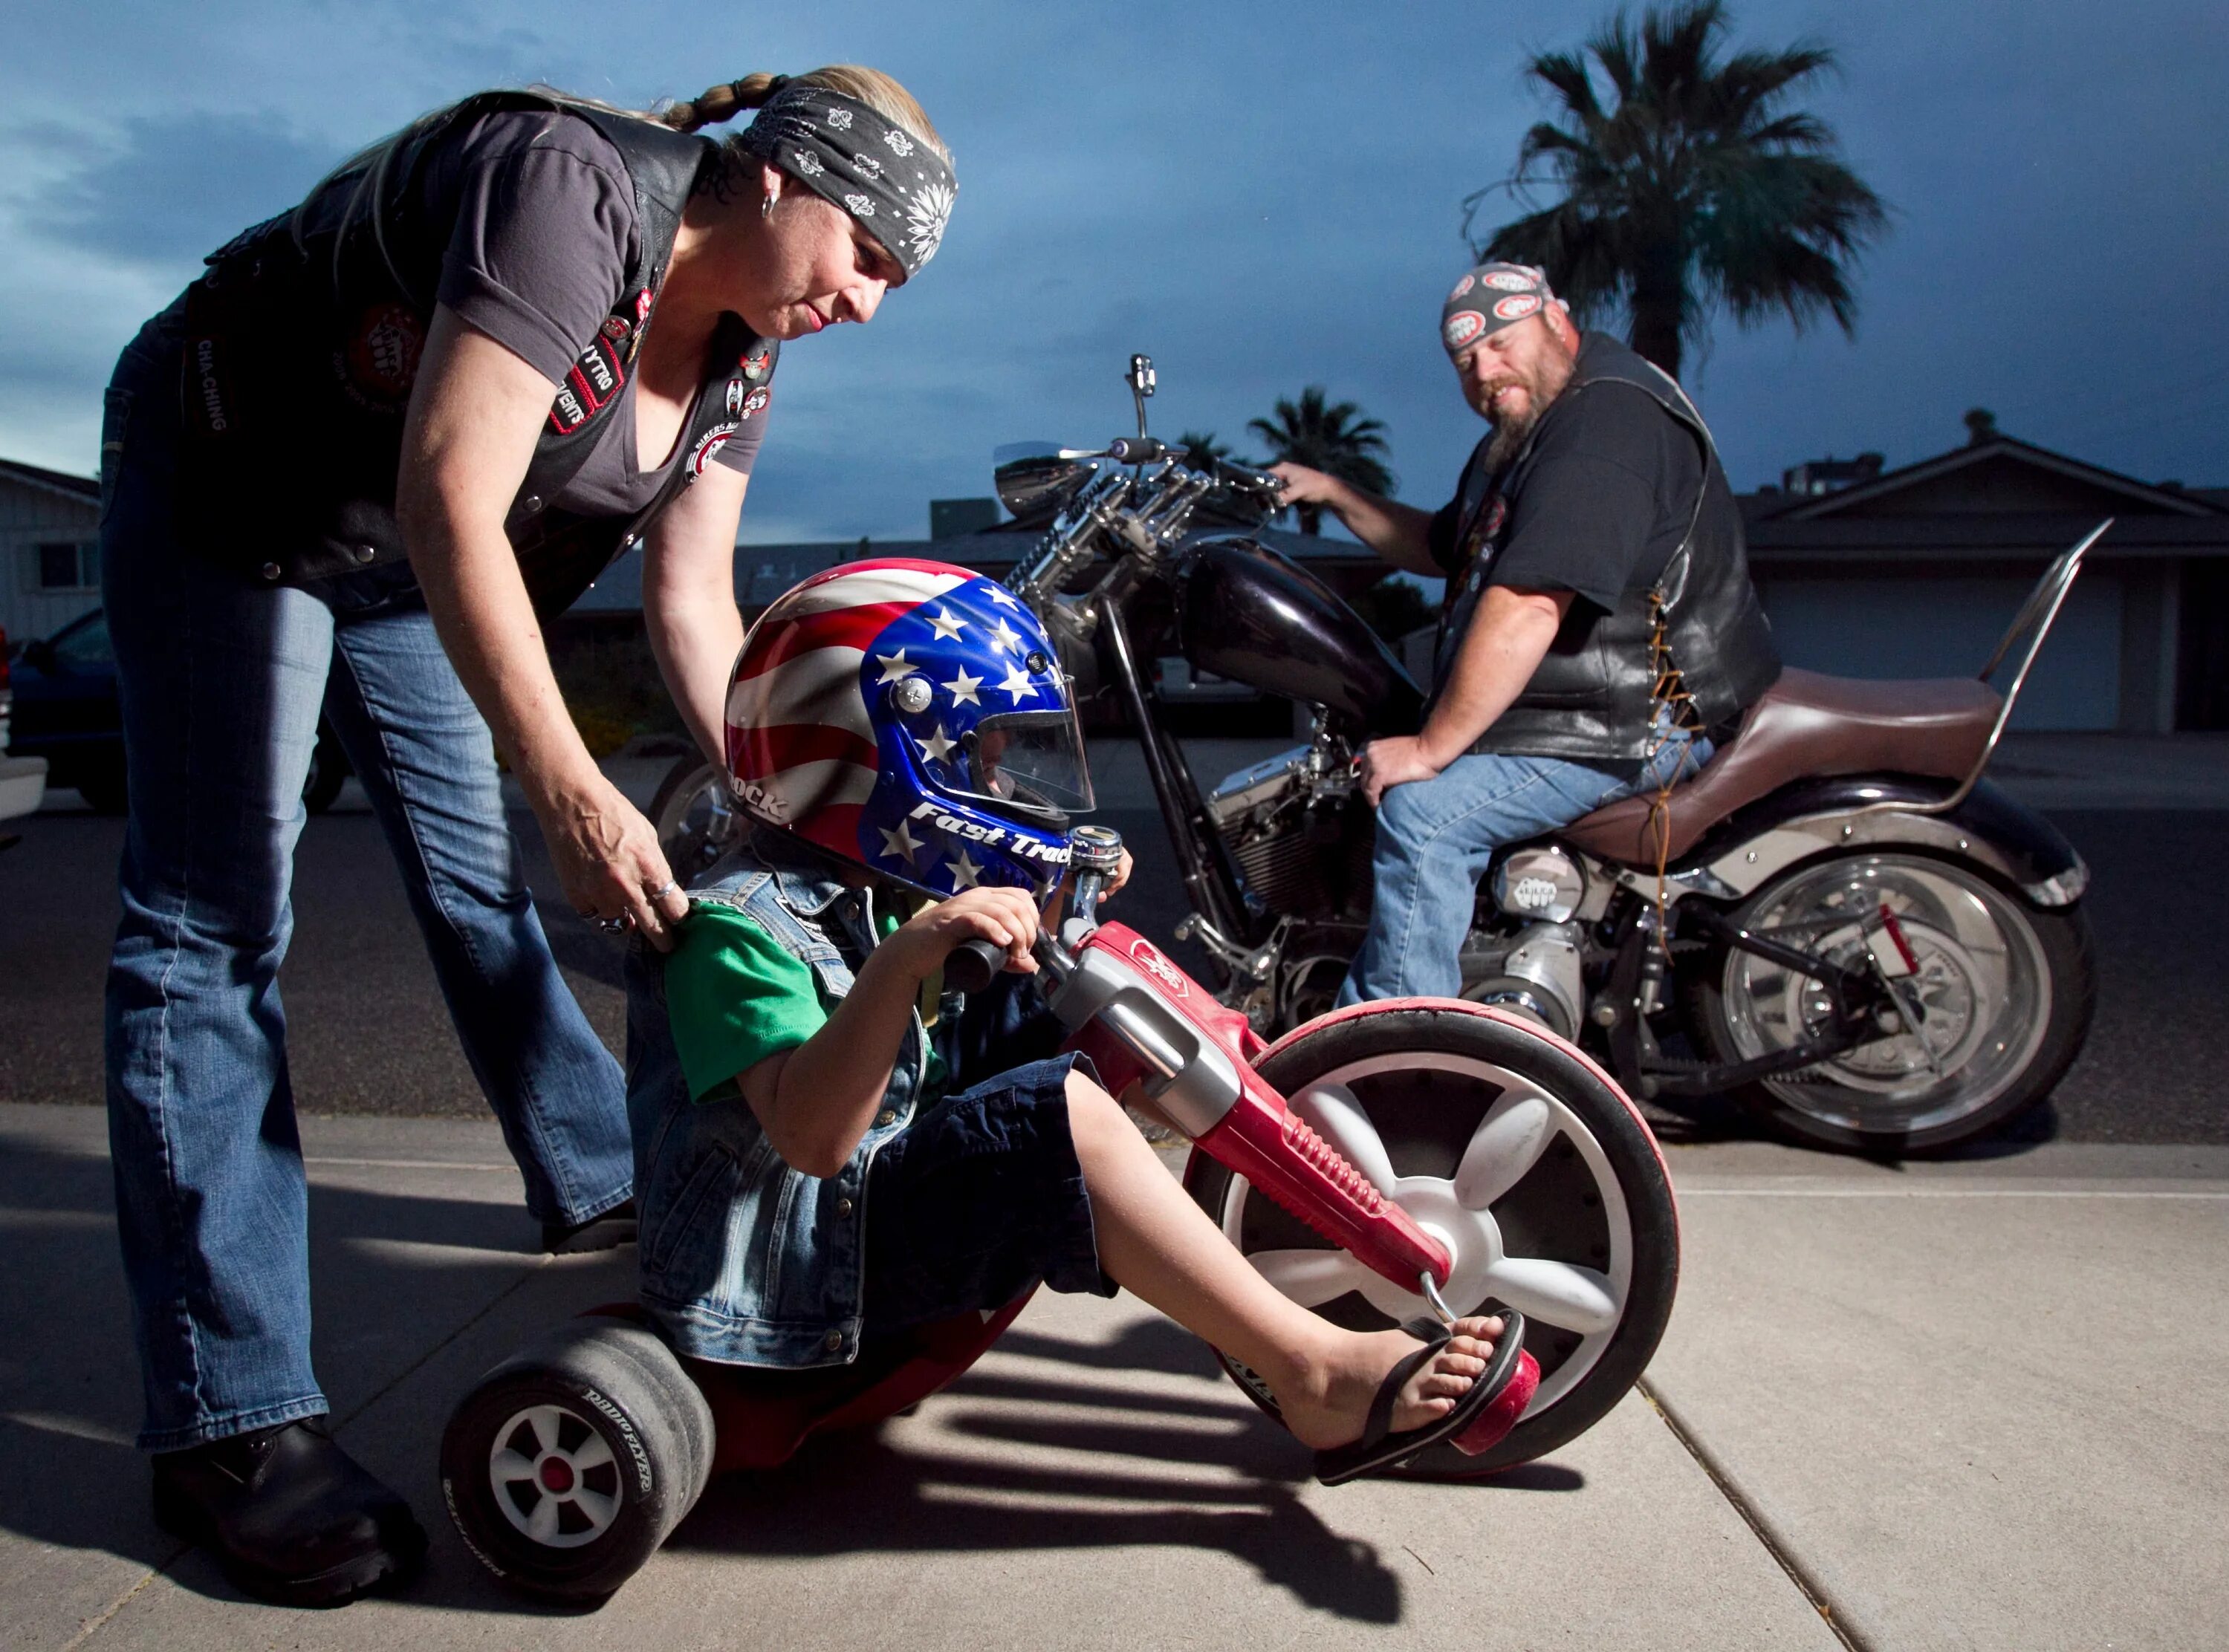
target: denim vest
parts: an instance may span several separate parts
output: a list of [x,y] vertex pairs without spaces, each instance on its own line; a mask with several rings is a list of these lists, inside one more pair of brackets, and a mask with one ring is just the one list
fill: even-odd
[[[899,1047],[883,1106],[842,1171],[825,1180],[801,1175],[782,1161],[740,1095],[692,1101],[671,1034],[660,954],[638,944],[628,957],[628,1105],[635,1146],[641,1301],[683,1354],[724,1363],[792,1367],[844,1365],[857,1356],[861,1335],[868,1170],[878,1150],[913,1118],[928,1045],[917,1014]],[[740,910],[813,971],[825,998],[846,994],[858,963],[876,943],[871,890],[851,890],[764,834],[734,850],[691,883],[691,900]]]

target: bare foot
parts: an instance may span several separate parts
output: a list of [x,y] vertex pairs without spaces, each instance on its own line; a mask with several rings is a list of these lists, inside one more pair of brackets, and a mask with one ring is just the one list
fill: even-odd
[[[1403,1330],[1341,1334],[1308,1377],[1277,1394],[1287,1427],[1305,1444],[1322,1450],[1359,1441],[1378,1387],[1396,1364],[1416,1351],[1420,1342]],[[1421,1427],[1448,1414],[1487,1366],[1505,1325],[1500,1317],[1472,1317],[1456,1321],[1454,1337],[1409,1378],[1395,1402],[1390,1425],[1397,1433]]]

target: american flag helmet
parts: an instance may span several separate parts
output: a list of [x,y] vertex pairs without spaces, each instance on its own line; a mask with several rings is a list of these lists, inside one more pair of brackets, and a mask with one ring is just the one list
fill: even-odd
[[1069,861],[1068,816],[1094,806],[1070,688],[1037,617],[1002,586],[961,567],[912,559],[878,559],[844,564],[806,579],[775,600],[752,627],[738,661],[725,709],[727,763],[736,798],[750,815],[869,870],[942,896],[976,886],[1012,886],[1048,894]]

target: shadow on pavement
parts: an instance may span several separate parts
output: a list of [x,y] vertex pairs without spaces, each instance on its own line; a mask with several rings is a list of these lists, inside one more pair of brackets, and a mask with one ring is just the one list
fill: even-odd
[[[115,1234],[111,1167],[103,1156],[59,1150],[35,1136],[0,1131],[0,1241],[6,1244],[10,1289],[0,1317],[0,1530],[43,1546],[106,1553],[170,1574],[181,1585],[230,1600],[236,1593],[206,1566],[172,1567],[183,1547],[152,1523],[146,1457],[132,1444],[143,1404]],[[315,1365],[337,1424],[344,1425],[535,1269],[532,1223],[515,1204],[320,1184],[312,1189]]]
[[[1096,1372],[1137,1371],[1214,1379],[1220,1375],[1205,1346],[1165,1320],[1136,1322],[1112,1341],[1073,1341],[1039,1332],[1011,1332],[994,1350],[1064,1367],[1019,1376],[1005,1367],[972,1373],[928,1404],[946,1435],[1014,1449],[992,1456],[922,1448],[912,1440],[858,1436],[822,1443],[781,1470],[718,1482],[671,1540],[678,1549],[800,1558],[842,1553],[1065,1550],[1130,1546],[1211,1549],[1231,1555],[1307,1606],[1359,1623],[1393,1623],[1402,1617],[1402,1584],[1371,1543],[1339,1534],[1297,1495],[1307,1458],[1275,1425],[1233,1393],[1221,1399],[1125,1388],[1095,1379]],[[1495,1482],[1513,1488],[1580,1483],[1568,1470]]]

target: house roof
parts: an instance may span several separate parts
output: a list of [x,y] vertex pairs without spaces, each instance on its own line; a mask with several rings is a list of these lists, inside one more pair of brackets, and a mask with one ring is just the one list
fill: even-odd
[[1750,495],[1751,519],[1791,522],[1902,514],[1901,506],[1917,507],[1913,514],[1952,514],[1961,509],[1995,515],[1987,496],[2004,492],[2003,479],[2018,478],[2029,485],[2012,491],[2052,496],[2071,508],[2085,494],[2100,508],[2121,515],[2134,514],[2208,518],[2229,515],[2229,509],[2214,496],[2219,490],[2162,487],[2001,434],[1885,472],[1872,481],[1821,496],[1768,494]]
[[0,478],[16,481],[52,492],[62,494],[79,499],[97,502],[100,496],[100,483],[96,478],[54,471],[17,461],[0,458]]
[[2091,555],[2101,561],[2132,557],[2229,557],[2229,490],[2159,486],[2000,434],[1886,472],[1873,480],[1821,496],[1764,490],[1740,496],[1750,551],[1760,566],[1794,562],[1974,563],[2020,561],[2056,554],[2108,516],[2114,527]]

